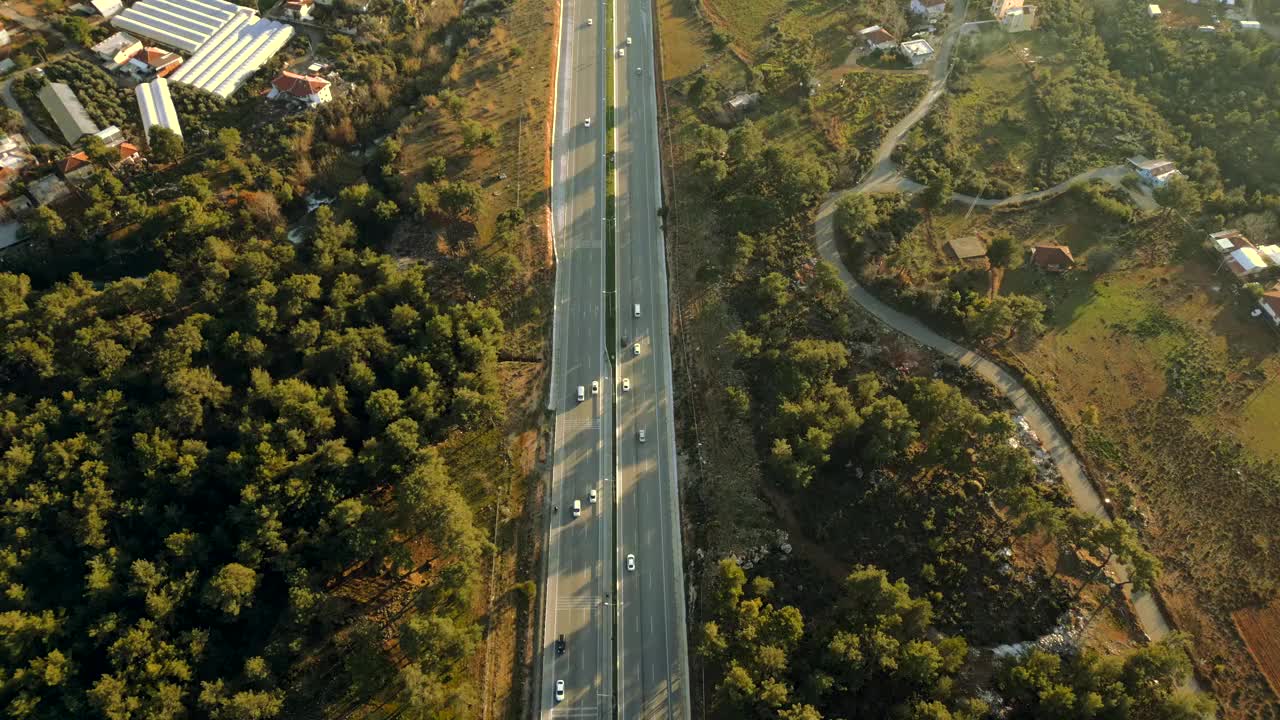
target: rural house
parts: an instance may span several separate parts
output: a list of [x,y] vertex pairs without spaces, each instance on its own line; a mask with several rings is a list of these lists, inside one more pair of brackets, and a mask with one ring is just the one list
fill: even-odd
[[180,66],[184,60],[178,54],[155,47],[145,47],[129,61],[130,65],[136,68],[146,76],[166,77]]
[[873,25],[858,32],[868,50],[890,50],[896,47],[897,41],[895,37],[879,25]]
[[983,241],[978,236],[969,236],[960,238],[953,238],[945,243],[945,249],[950,256],[959,261],[972,264],[980,263],[985,259],[987,250]]
[[1227,268],[1238,278],[1246,278],[1256,274],[1266,269],[1268,265],[1258,249],[1252,246],[1238,248],[1231,252],[1225,261]]
[[57,163],[57,171],[67,182],[73,182],[81,179],[91,174],[93,166],[87,154],[83,151],[77,151]]
[[331,84],[328,80],[317,76],[303,75],[288,71],[284,71],[281,75],[274,79],[268,97],[273,99],[285,95],[301,100],[312,106],[332,101]]
[[1151,18],[1159,18],[1162,14],[1161,8],[1156,4],[1149,4],[1147,8],[1148,14]]
[[1035,246],[1031,252],[1031,261],[1039,269],[1050,272],[1064,272],[1074,267],[1075,262],[1070,248],[1066,246],[1045,244]]
[[1207,240],[1208,246],[1220,254],[1225,255],[1236,249],[1244,247],[1253,247],[1252,243],[1238,229],[1228,229],[1209,234]]
[[44,206],[61,199],[69,194],[69,187],[55,174],[49,174],[28,184],[27,191],[30,196],[37,206]]
[[918,39],[914,40],[910,40],[899,45],[899,54],[909,61],[913,67],[918,67],[933,59],[934,55],[934,51],[930,44],[924,39]]
[[725,104],[726,110],[732,113],[738,113],[743,112],[752,107],[758,102],[760,95],[756,93],[741,92],[731,97]]
[[5,46],[11,43],[11,39],[9,33],[2,23],[0,23],[0,46]]
[[1280,328],[1280,283],[1277,283],[1264,292],[1263,296],[1259,299],[1258,304],[1266,314],[1273,324]]
[[1023,0],[993,0],[990,7],[990,12],[1005,32],[1021,32],[1034,28],[1036,16],[1036,6],[1024,5]]
[[935,20],[943,16],[946,11],[946,4],[945,0],[911,0],[910,11],[914,14],[924,17],[929,20]]
[[1134,168],[1142,182],[1152,187],[1162,187],[1173,178],[1181,175],[1172,161],[1165,159],[1150,160],[1142,156],[1135,156],[1128,159],[1129,164]]
[[96,55],[114,65],[118,66],[127,62],[135,55],[142,51],[143,47],[142,42],[126,32],[117,32],[91,48]]
[[314,0],[287,0],[284,4],[284,15],[288,18],[298,20],[306,20],[311,19],[314,6]]

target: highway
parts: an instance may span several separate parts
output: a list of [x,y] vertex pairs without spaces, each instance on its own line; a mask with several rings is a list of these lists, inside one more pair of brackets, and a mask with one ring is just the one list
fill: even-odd
[[[544,605],[539,694],[540,718],[609,718],[613,716],[613,604],[606,605],[606,594],[614,593],[613,490],[612,376],[606,352],[604,215],[605,201],[605,68],[600,55],[606,52],[601,0],[563,0],[552,126],[552,228],[557,266],[554,295],[553,352],[549,406],[554,415],[552,478],[548,488],[549,520],[545,557]],[[554,695],[557,680],[565,683],[565,697],[559,702]],[[575,499],[582,504],[581,517],[574,518],[571,509]],[[565,637],[565,653],[556,653],[556,639]],[[591,489],[598,491],[597,503],[588,502]],[[577,400],[577,387],[585,388],[585,400]],[[592,394],[592,381],[599,382],[599,394]]]
[[[651,5],[648,0],[615,0],[611,59],[614,63],[616,256],[617,324],[619,334],[618,375],[630,381],[630,390],[617,394],[618,553],[620,558],[618,632],[619,673],[616,681],[620,719],[685,720],[690,717],[686,626],[675,446],[665,243],[660,222],[661,186]],[[625,557],[635,554],[636,570],[626,571]]]
[[[617,0],[610,28],[603,0],[562,0],[552,130],[552,225],[557,263],[550,408],[555,418],[552,470],[547,502],[560,510],[548,513],[539,694],[540,718],[599,718],[688,720],[690,716],[685,608],[676,466],[665,246],[658,215],[661,193],[651,8],[642,0]],[[614,150],[615,238],[615,293],[607,293],[605,248],[606,152]],[[612,62],[615,128],[611,147],[606,147],[606,70]],[[617,315],[613,335],[607,337],[605,309],[612,303]],[[582,517],[573,518],[570,509],[575,499],[582,501]],[[555,688],[558,680],[565,681],[565,697],[557,702]],[[556,639],[565,637],[565,653],[556,653]],[[610,370],[609,346],[616,356],[617,372]],[[577,386],[586,387],[586,400],[577,402]],[[586,500],[592,487],[599,493],[596,504]],[[635,570],[627,570],[626,556],[635,555]],[[600,395],[591,394],[591,381],[600,381]]]

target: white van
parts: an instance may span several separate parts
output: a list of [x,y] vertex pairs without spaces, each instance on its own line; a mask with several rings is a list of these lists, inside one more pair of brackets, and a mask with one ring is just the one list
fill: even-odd
[[644,443],[646,442],[646,433],[645,429],[639,429],[638,436],[639,442]]
[[585,397],[585,387],[581,385],[577,387],[577,401],[580,402],[584,401]]
[[633,316],[637,318],[641,317],[641,309],[640,304],[636,303],[633,307]]
[[575,499],[572,506],[572,514],[575,518],[581,516],[581,500]]

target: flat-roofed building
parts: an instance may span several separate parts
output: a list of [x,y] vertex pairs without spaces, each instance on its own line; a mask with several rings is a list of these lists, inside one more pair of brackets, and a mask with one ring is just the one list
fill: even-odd
[[158,78],[150,82],[139,84],[135,89],[145,132],[149,143],[152,128],[156,126],[164,127],[180,137],[182,136],[181,126],[169,92],[168,79]]
[[96,133],[99,129],[93,121],[70,87],[64,83],[49,83],[40,89],[37,95],[42,104],[49,113],[68,145],[75,144],[83,135]]

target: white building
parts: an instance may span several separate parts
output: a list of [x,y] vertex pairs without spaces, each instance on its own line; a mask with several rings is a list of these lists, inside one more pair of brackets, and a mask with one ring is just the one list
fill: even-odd
[[123,8],[122,0],[90,0],[90,4],[97,13],[106,18],[112,17],[120,12]]
[[72,145],[85,135],[98,132],[98,128],[69,86],[63,83],[50,83],[39,89],[37,96],[54,121],[67,144]]
[[284,47],[294,34],[294,29],[285,23],[259,18],[252,11],[241,13],[209,39],[206,43],[169,77],[175,82],[227,98],[253,73]]
[[314,6],[314,0],[287,0],[284,4],[284,13],[286,17],[297,20],[307,20],[311,19]]
[[1249,20],[1242,20],[1238,22],[1239,29],[1242,30],[1256,31],[1261,29],[1261,24],[1259,21]]
[[11,41],[8,31],[1,22],[0,25],[0,46],[4,46],[8,45]]
[[929,20],[935,20],[943,16],[946,11],[946,4],[945,0],[911,0],[910,11],[914,14],[925,17]]
[[101,58],[116,65],[122,65],[142,50],[142,42],[126,32],[117,32],[91,48],[91,50]]
[[1161,8],[1156,4],[1149,4],[1147,9],[1149,16],[1153,18],[1159,18],[1162,14]]
[[191,53],[195,52],[216,33],[243,11],[256,15],[255,11],[224,0],[140,0],[131,7],[117,14],[111,21],[112,25],[165,46]]
[[913,67],[918,67],[933,59],[934,55],[934,51],[930,44],[924,39],[908,40],[902,43],[898,46],[899,54],[909,61]]
[[272,99],[286,95],[303,101],[313,106],[332,101],[331,83],[322,77],[302,75],[285,70],[281,75],[274,79],[268,97]]
[[137,85],[135,90],[146,135],[149,143],[151,127],[158,126],[168,129],[181,138],[182,132],[178,116],[169,91],[168,80],[164,78],[158,78],[150,82]]

